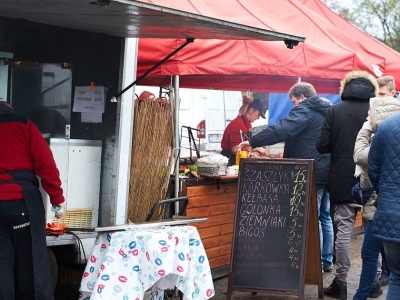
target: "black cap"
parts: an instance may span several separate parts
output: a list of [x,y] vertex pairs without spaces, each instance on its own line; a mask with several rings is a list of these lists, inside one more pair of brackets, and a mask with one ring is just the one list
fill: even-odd
[[258,99],[254,99],[253,102],[250,103],[248,107],[248,109],[252,108],[258,110],[260,114],[260,116],[264,119],[266,119],[264,112],[264,108],[262,102]]

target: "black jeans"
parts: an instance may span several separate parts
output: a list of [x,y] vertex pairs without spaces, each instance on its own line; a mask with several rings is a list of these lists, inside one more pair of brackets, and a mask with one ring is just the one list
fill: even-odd
[[0,300],[30,300],[35,299],[34,286],[33,266],[32,261],[32,248],[29,218],[26,206],[24,200],[0,200],[0,292]]

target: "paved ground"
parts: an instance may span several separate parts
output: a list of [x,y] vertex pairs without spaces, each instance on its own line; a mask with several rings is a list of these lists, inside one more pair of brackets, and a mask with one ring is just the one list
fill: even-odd
[[[360,234],[358,235],[354,235],[352,239],[352,250],[351,248],[352,265],[348,281],[348,300],[352,299],[358,286],[359,278],[361,271],[362,261],[361,263],[360,253],[364,235]],[[55,295],[55,300],[76,300],[78,297],[78,291],[79,283],[57,287]],[[260,300],[279,300],[288,299],[287,296],[274,296],[263,294],[253,295],[250,293],[244,293],[234,292],[234,299],[237,300],[245,299]],[[228,277],[224,277],[215,280],[214,283],[216,294],[212,299],[215,300],[226,300],[226,296],[228,280]],[[318,290],[317,286],[306,285],[305,290],[305,295],[304,300],[314,300],[318,299]],[[332,273],[327,273],[323,274],[324,287],[327,287],[332,281],[334,277],[334,272]],[[386,299],[387,286],[383,287],[384,293],[376,300],[382,300]],[[332,300],[333,298],[329,297],[325,297],[325,299]]]
[[[348,280],[348,300],[352,299],[358,286],[359,278],[361,271],[362,264],[360,256],[363,239],[364,235],[362,234],[353,236],[352,241],[352,247],[351,252],[352,264]],[[244,293],[234,292],[234,300],[245,299],[262,300],[266,299],[271,300],[278,300],[287,299],[288,296],[270,296],[263,294],[252,295],[251,293]],[[224,277],[215,280],[214,283],[216,294],[212,299],[215,300],[226,300],[226,296],[228,280],[228,277]],[[305,290],[305,295],[304,300],[313,300],[318,299],[318,291],[317,286],[306,285]],[[332,281],[334,277],[334,272],[323,274],[324,287],[327,287]],[[380,297],[374,299],[382,300],[386,299],[387,286],[383,287],[384,292]],[[335,299],[326,296],[324,299]]]

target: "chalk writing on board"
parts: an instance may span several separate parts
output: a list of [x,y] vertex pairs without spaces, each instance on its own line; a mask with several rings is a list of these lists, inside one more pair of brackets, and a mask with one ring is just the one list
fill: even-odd
[[[227,299],[232,300],[232,291],[237,290],[260,292],[264,291],[275,294],[295,295],[300,299],[304,292],[305,260],[308,246],[307,242],[308,236],[311,190],[313,192],[314,176],[313,160],[288,159],[280,160],[244,159],[240,161],[240,169],[236,202],[233,241]],[[315,269],[320,271],[319,264],[315,264]],[[317,250],[319,250],[319,243],[314,243]]]
[[[232,286],[263,288],[275,290],[283,289],[288,290],[297,290],[302,276],[300,271],[304,265],[304,247],[305,219],[307,212],[310,185],[309,181],[311,166],[310,162],[297,160],[272,161],[244,159],[241,163],[240,168],[235,217],[234,236],[231,263]],[[278,279],[284,276],[285,280]]]
[[300,166],[295,166],[295,172],[292,172],[293,181],[292,194],[291,192],[292,197],[290,199],[290,213],[288,219],[289,224],[287,237],[288,239],[288,245],[290,246],[288,256],[290,262],[290,266],[294,269],[299,269],[299,264],[300,254],[302,239],[303,225],[298,222],[300,218],[304,218],[304,212],[306,193],[305,189],[307,181],[307,170],[306,166]]
[[290,171],[280,171],[283,169],[279,166],[268,165],[264,168],[255,170],[249,168],[245,168],[243,176],[242,192],[240,196],[239,227],[238,236],[241,237],[245,236],[262,238],[265,236],[267,228],[283,228],[286,226],[287,216],[282,214],[281,205],[279,199],[279,195],[290,195],[290,187],[291,175]]

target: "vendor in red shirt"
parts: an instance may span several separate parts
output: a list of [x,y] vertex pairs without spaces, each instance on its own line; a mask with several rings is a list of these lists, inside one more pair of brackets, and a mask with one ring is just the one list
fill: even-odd
[[41,185],[48,194],[57,219],[64,215],[65,203],[59,173],[50,148],[33,122],[20,115],[14,113],[12,107],[7,103],[0,100],[0,270],[0,299],[15,299],[50,300],[54,299],[53,288],[46,242],[46,221],[45,210],[37,176],[41,178]]
[[247,134],[249,130],[252,126],[251,124],[261,116],[261,117],[265,119],[263,104],[259,99],[256,99],[249,103],[246,111],[244,114],[240,114],[233,120],[230,123],[225,129],[223,137],[221,141],[221,147],[222,149],[221,154],[229,158],[229,165],[235,165],[235,156],[238,149],[238,145],[242,140],[240,139],[246,140],[244,135],[240,136],[240,133]]

